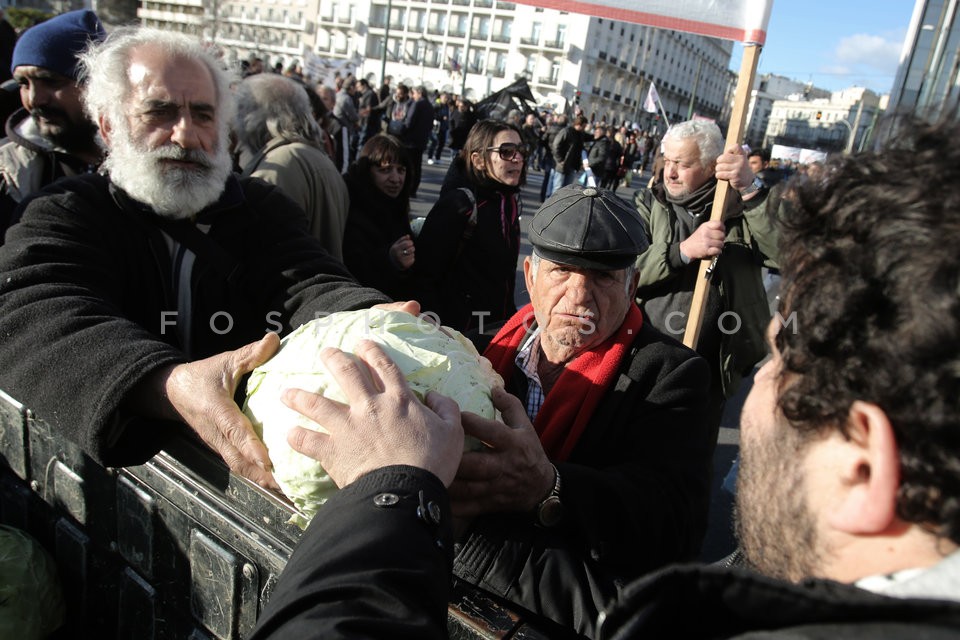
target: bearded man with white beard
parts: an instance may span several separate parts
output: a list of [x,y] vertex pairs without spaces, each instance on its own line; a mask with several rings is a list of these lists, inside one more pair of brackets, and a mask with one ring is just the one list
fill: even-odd
[[[227,142],[234,109],[229,76],[201,42],[181,34],[141,28],[121,28],[82,55],[85,111],[99,127],[108,155],[99,174],[58,181],[30,203],[0,254],[0,387],[45,419],[55,431],[75,441],[98,462],[111,467],[137,464],[156,454],[183,422],[221,455],[231,470],[265,486],[274,486],[268,454],[233,399],[242,377],[276,352],[281,334],[319,315],[388,302],[380,292],[360,287],[308,232],[304,212],[275,188],[255,179],[241,180],[232,174]],[[417,312],[416,303],[396,306]]]

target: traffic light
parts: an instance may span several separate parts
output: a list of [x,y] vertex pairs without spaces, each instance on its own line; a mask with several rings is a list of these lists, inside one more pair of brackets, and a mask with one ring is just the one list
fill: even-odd
[[575,98],[574,102],[578,104],[579,104],[581,95],[581,91],[579,90],[578,89],[575,93]]
[[822,111],[817,111],[815,116],[817,121],[821,120],[822,116]]

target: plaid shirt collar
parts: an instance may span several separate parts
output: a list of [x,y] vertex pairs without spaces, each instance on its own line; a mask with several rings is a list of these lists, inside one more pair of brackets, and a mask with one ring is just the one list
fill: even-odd
[[525,405],[527,414],[531,421],[535,420],[536,416],[544,402],[544,392],[537,371],[539,359],[541,354],[540,343],[541,332],[539,326],[527,339],[517,353],[515,363],[528,379],[528,387]]

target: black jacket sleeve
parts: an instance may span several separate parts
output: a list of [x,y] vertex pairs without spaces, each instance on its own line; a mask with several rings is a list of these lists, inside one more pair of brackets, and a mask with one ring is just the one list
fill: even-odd
[[[103,177],[86,176],[61,181],[27,206],[21,223],[11,229],[0,255],[0,387],[33,410],[57,432],[74,441],[102,465],[121,466],[140,463],[157,452],[171,432],[170,423],[144,420],[125,411],[123,401],[137,384],[156,369],[237,348],[260,338],[269,329],[285,331],[322,313],[367,307],[388,300],[381,293],[357,286],[343,266],[308,235],[304,213],[277,190],[260,183],[246,194],[251,205],[226,209],[218,221],[212,221],[209,236],[240,262],[236,287],[210,265],[198,258],[194,265],[192,312],[195,348],[192,355],[186,353],[177,330],[178,306],[172,291],[170,252],[160,230],[134,213],[113,205]],[[233,329],[227,332],[210,320],[216,315],[223,322],[229,313]]]
[[[371,472],[335,494],[312,521],[283,572],[251,639],[333,640],[343,638],[428,640],[446,638],[446,613],[450,592],[451,518],[446,490],[435,476],[415,467],[393,466]],[[440,514],[436,523],[429,513]]]

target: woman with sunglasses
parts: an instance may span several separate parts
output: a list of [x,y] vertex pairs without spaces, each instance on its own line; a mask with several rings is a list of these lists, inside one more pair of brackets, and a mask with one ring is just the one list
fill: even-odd
[[431,210],[417,239],[417,271],[422,310],[437,313],[442,323],[462,331],[477,329],[483,331],[511,316],[515,312],[514,295],[519,248],[521,203],[519,191],[526,178],[526,158],[530,152],[516,126],[502,121],[483,120],[473,126],[462,149],[452,163],[441,188],[440,198]]
[[345,177],[350,197],[350,205],[343,243],[343,259],[346,266],[360,283],[380,290],[397,301],[415,297],[411,267],[415,261],[415,249],[409,221],[410,161],[406,150],[398,139],[388,134],[378,134],[369,139],[364,145],[357,160],[351,164]]

